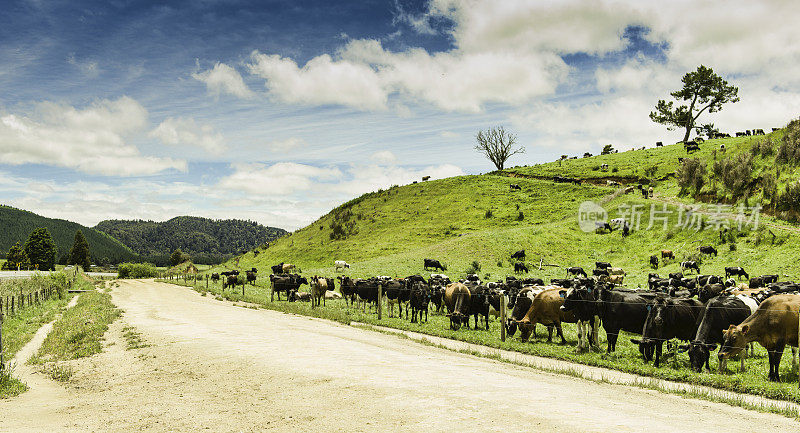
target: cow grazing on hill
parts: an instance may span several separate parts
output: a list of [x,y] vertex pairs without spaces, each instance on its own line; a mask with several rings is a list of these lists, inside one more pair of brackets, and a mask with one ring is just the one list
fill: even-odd
[[725,267],[725,278],[727,279],[733,276],[736,276],[738,280],[740,277],[744,277],[745,279],[749,279],[749,276],[747,272],[741,267]]
[[595,261],[596,269],[605,269],[610,268],[612,267],[610,263],[608,262],[607,262]]
[[306,278],[296,274],[284,275],[273,275],[275,274],[269,276],[272,286],[272,291],[277,293],[279,301],[281,292],[286,293],[288,300],[290,293],[297,291],[300,286],[304,284],[310,284]]
[[523,249],[517,251],[511,255],[511,259],[512,259],[521,260],[519,261],[525,260],[526,256],[525,250]]
[[659,260],[657,256],[655,255],[651,255],[649,260],[650,264],[650,266],[654,269],[658,269],[659,265]]
[[778,279],[778,275],[762,275],[762,279],[765,285],[768,284],[776,283]]
[[458,331],[464,322],[468,323],[469,318],[470,298],[471,294],[468,288],[463,283],[453,283],[446,286],[444,296],[444,302],[448,310],[447,316],[450,318],[450,329]]
[[657,142],[656,143],[656,147],[663,147],[663,142],[659,141]]
[[661,250],[661,256],[662,260],[665,259],[669,258],[674,260],[675,258],[673,251],[669,250]]
[[425,176],[423,176],[422,179],[422,181],[427,181],[432,177],[429,175]]
[[612,226],[607,222],[602,222],[598,221],[596,222],[595,223],[595,232],[598,233],[612,232],[613,230]]
[[296,268],[294,264],[284,263],[282,266],[282,271],[284,274],[288,273]]
[[509,187],[510,191],[519,191],[521,190],[521,186],[517,184],[510,184]]
[[592,271],[593,276],[596,277],[605,277],[609,276],[609,272],[607,268],[597,268]]
[[220,274],[218,273],[212,273],[210,277],[211,281],[213,281],[215,282],[220,280]]
[[424,259],[424,269],[426,270],[430,268],[437,269],[441,271],[446,271],[447,269],[446,267],[437,260],[431,259],[426,259],[428,258]]
[[780,294],[770,297],[761,303],[756,311],[752,314],[739,325],[731,325],[724,333],[724,340],[717,357],[722,362],[744,350],[747,344],[754,341],[759,343],[768,351],[769,361],[769,380],[779,382],[779,371],[780,361],[786,344],[798,348],[798,311],[800,307],[800,295]]
[[567,271],[567,276],[571,275],[578,276],[576,275],[581,275],[585,278],[587,277],[587,273],[584,271],[582,267],[569,267],[565,270]]
[[277,265],[271,266],[272,273],[275,274],[282,274],[283,272],[283,262],[281,262],[281,263]]
[[607,352],[615,352],[616,344],[620,330],[636,334],[641,334],[648,314],[647,305],[654,295],[645,293],[636,293],[628,291],[600,288],[597,300],[597,312],[607,336]]
[[652,352],[649,348],[654,346],[655,352],[654,366],[659,367],[664,342],[673,338],[688,341],[695,337],[700,319],[704,310],[702,302],[693,299],[679,298],[674,298],[659,296],[647,305],[648,313],[643,329],[641,339],[631,339],[632,342],[645,346],[644,354],[648,354]]
[[699,250],[702,254],[714,255],[716,257],[718,253],[716,249],[712,246],[701,246],[700,245]]
[[698,263],[695,261],[683,261],[685,262],[681,262],[681,268],[683,271],[694,270],[699,274],[699,272],[700,272]]
[[[564,300],[560,295],[560,289],[547,289],[536,295],[532,302],[531,306],[523,319],[517,323],[520,330],[521,341],[527,342],[537,322],[546,325],[553,325],[557,331],[557,336],[561,337],[561,345],[566,343],[561,325],[562,322],[573,323],[577,322],[577,320],[572,312],[561,310]],[[552,342],[552,328],[550,328],[547,342]]]
[[345,261],[341,260],[337,260],[334,262],[335,270],[337,272],[341,270],[348,269],[350,268],[350,265]]
[[[743,321],[757,309],[758,303],[752,298],[744,296],[721,295],[710,299],[706,302],[703,314],[695,336],[692,342],[679,348],[680,351],[688,351],[692,371],[701,372],[704,365],[710,370],[709,360],[711,351],[715,350],[718,344],[723,344],[723,331]],[[744,359],[742,358],[742,368]]]
[[530,271],[529,270],[525,264],[526,263],[518,262],[514,264],[514,272],[517,273],[527,273]]

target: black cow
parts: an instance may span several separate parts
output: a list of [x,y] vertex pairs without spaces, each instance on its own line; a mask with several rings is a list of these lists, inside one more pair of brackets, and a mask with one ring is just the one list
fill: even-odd
[[663,142],[659,141],[657,142],[656,143],[656,147],[663,147]]
[[431,295],[431,302],[436,308],[436,312],[441,312],[443,305],[443,300],[445,287],[452,282],[447,278],[440,275],[433,275],[428,281],[428,286],[430,287]]
[[281,263],[277,265],[271,266],[272,273],[275,274],[282,274],[283,272],[283,262],[281,262]]
[[715,350],[717,344],[722,344],[724,340],[723,333],[731,325],[737,325],[746,319],[754,310],[748,302],[753,306],[757,305],[754,300],[746,302],[741,296],[720,295],[711,299],[706,303],[702,317],[695,336],[692,342],[679,348],[680,352],[688,350],[692,371],[701,372],[703,366],[710,370],[709,361],[711,351]]
[[430,259],[424,259],[424,269],[426,270],[430,268],[437,269],[443,271],[447,270],[446,266],[442,265],[438,260]]
[[[410,288],[407,288],[405,280],[395,280],[397,279],[381,282],[383,294],[387,298],[388,312],[389,317],[393,317],[394,309],[394,303],[398,303],[399,317],[403,318],[403,308],[404,300],[410,300]],[[408,319],[408,314],[405,315]]]
[[595,264],[597,269],[606,269],[611,267],[611,264],[608,262],[604,262],[596,261]]
[[552,278],[551,281],[551,285],[564,288],[568,288],[572,287],[572,280],[570,279],[562,279]]
[[737,277],[737,281],[740,277],[744,277],[745,279],[749,279],[749,276],[745,270],[741,267],[725,267],[725,278],[727,279],[734,275]]
[[521,189],[520,185],[516,184],[510,184],[509,187],[510,187],[510,191],[516,191],[521,190]]
[[692,269],[696,271],[699,275],[699,271],[700,272],[698,263],[695,261],[683,261],[685,262],[681,262],[681,268],[685,271],[692,270]]
[[692,340],[696,335],[698,326],[704,310],[704,304],[696,299],[674,298],[658,296],[646,307],[649,311],[643,328],[641,340],[631,339],[632,342],[645,346],[645,360],[649,361],[647,354],[650,353],[649,348],[654,346],[655,352],[654,366],[659,367],[664,342],[674,338],[686,341]]
[[355,289],[360,301],[364,301],[364,305],[363,309],[365,310],[368,303],[375,307],[377,311],[378,302],[381,302],[378,298],[378,284],[384,284],[384,281],[381,281],[375,278],[371,278],[366,280],[359,279],[355,280]]
[[[560,309],[565,312],[571,311],[577,320],[579,325],[583,322],[588,322],[590,326],[590,330],[587,334],[589,346],[596,346],[597,340],[595,325],[596,316],[598,316],[598,310],[597,296],[599,292],[598,288],[594,288],[586,286],[559,291],[560,295],[565,299]],[[579,332],[579,344],[581,336]]]
[[428,285],[423,282],[418,281],[414,281],[412,287],[410,298],[410,303],[412,315],[411,318],[411,323],[421,322],[423,313],[424,313],[426,323],[428,320],[428,307],[431,295]]
[[308,279],[297,274],[291,274],[283,276],[279,276],[274,274],[269,276],[272,286],[272,290],[278,294],[278,300],[280,300],[280,293],[285,292],[288,300],[290,293],[297,291],[300,286],[304,284],[308,285]]
[[765,284],[769,284],[776,283],[778,279],[778,275],[762,275],[762,279],[764,283]]
[[211,277],[210,278],[212,281],[216,281],[215,282],[220,280],[220,274],[218,273],[212,273]]
[[717,296],[725,290],[725,286],[721,284],[717,283],[707,284],[702,286],[698,292],[698,299],[702,302],[706,302],[713,298]]
[[526,254],[524,249],[517,251],[511,255],[511,258],[514,259],[522,261],[524,261],[526,257]]
[[[468,315],[473,315],[475,322],[475,329],[478,329],[478,324],[479,316],[483,316],[485,322],[486,330],[489,331],[489,324],[488,320],[490,308],[489,298],[490,294],[489,289],[482,285],[476,285],[466,284],[470,292],[470,306]],[[469,327],[469,321],[467,316],[466,326]]]
[[650,262],[650,266],[654,269],[658,269],[659,263],[658,257],[655,255],[651,255],[649,260]]
[[356,285],[354,280],[349,277],[339,276],[338,278],[340,285],[340,291],[348,306],[348,300],[350,306],[354,306],[356,299]]
[[253,284],[251,285],[255,285],[256,280],[257,276],[257,272],[258,272],[256,268],[252,268],[252,270],[248,271],[246,271],[247,282]]
[[609,276],[609,272],[607,268],[603,269],[598,268],[593,270],[593,276],[597,277],[606,276],[606,277]]
[[700,287],[704,286],[707,284],[720,284],[724,281],[721,277],[713,275],[701,275],[697,276],[697,282]]
[[615,351],[617,339],[621,330],[636,334],[641,334],[648,314],[647,305],[655,295],[644,293],[638,293],[620,290],[612,290],[604,287],[599,289],[597,312],[607,336],[607,353]]
[[689,142],[685,147],[685,151],[686,149],[687,153],[693,153],[691,152],[699,151],[700,149],[699,145],[697,143]]
[[521,262],[518,262],[514,264],[514,272],[517,273],[521,273],[523,272],[528,274],[529,270],[525,264]]
[[584,271],[582,267],[571,267],[567,268],[567,276],[572,275],[581,275],[585,278],[587,277],[587,273]]
[[675,273],[669,273],[669,277],[670,279],[674,279],[681,280],[683,277],[683,273],[681,272],[677,272]]
[[716,257],[718,253],[716,249],[712,246],[701,246],[700,245],[699,250],[702,254],[714,255]]
[[760,288],[764,287],[764,284],[763,277],[752,277],[749,279],[749,283],[748,285],[750,289]]
[[526,278],[521,281],[525,285],[533,285],[541,286],[545,285],[543,279],[539,278]]

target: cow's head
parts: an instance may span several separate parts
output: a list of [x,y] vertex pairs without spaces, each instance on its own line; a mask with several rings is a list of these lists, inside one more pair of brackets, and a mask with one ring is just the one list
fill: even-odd
[[722,361],[726,359],[737,355],[744,349],[747,343],[747,335],[750,330],[748,323],[740,326],[732,325],[723,333],[724,341],[718,353],[719,360]]
[[704,365],[707,364],[710,357],[710,352],[716,349],[717,344],[709,343],[705,343],[697,341],[690,342],[692,343],[679,346],[679,352],[687,351],[690,359],[691,369],[697,372],[701,372]]

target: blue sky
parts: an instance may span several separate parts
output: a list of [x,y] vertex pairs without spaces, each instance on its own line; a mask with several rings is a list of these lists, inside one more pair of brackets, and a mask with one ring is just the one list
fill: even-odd
[[535,164],[569,153],[596,152],[609,142],[619,149],[681,139],[681,135],[649,122],[647,115],[657,101],[679,85],[681,75],[703,63],[740,87],[741,102],[705,119],[728,131],[781,126],[800,113],[800,79],[795,72],[800,56],[797,8],[789,1],[745,2],[677,1],[668,8],[646,1],[413,1],[390,0],[349,2],[320,1],[62,2],[27,1],[7,2],[0,18],[0,196],[6,204],[91,225],[108,218],[166,219],[184,214],[223,218],[244,218],[291,229],[304,226],[334,206],[364,192],[411,181],[423,175],[441,177],[490,171],[491,165],[473,150],[475,132],[499,124],[516,133],[528,152],[513,159],[511,164]]

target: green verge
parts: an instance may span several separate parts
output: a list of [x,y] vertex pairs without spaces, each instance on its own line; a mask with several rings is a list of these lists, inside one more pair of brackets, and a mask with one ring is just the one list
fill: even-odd
[[[800,392],[797,385],[798,375],[791,367],[791,356],[789,351],[781,360],[781,383],[770,382],[767,378],[769,366],[766,351],[758,345],[755,356],[745,360],[745,372],[739,372],[739,362],[729,362],[727,370],[722,374],[716,373],[716,365],[712,365],[714,372],[695,373],[691,371],[687,354],[679,354],[670,357],[658,368],[643,362],[636,345],[630,342],[631,335],[624,334],[619,337],[616,352],[609,354],[603,352],[578,353],[576,349],[577,331],[574,324],[563,324],[563,329],[568,345],[546,343],[547,334],[543,327],[538,327],[538,336],[527,343],[520,342],[518,338],[509,338],[503,343],[499,337],[499,324],[496,320],[490,324],[490,331],[469,329],[455,331],[449,330],[449,320],[441,314],[430,314],[428,323],[411,323],[406,319],[390,318],[384,304],[384,318],[379,321],[376,315],[346,306],[344,300],[326,301],[326,306],[314,309],[307,303],[278,301],[270,302],[269,288],[260,285],[246,286],[244,296],[240,285],[236,291],[227,290],[223,293],[219,285],[210,285],[206,288],[205,281],[194,286],[188,283],[165,280],[157,280],[192,288],[202,294],[213,296],[217,299],[256,304],[266,309],[330,320],[345,324],[357,322],[416,332],[521,353],[557,359],[660,379],[706,386],[718,389],[762,396],[768,398],[800,403]],[[601,326],[600,335],[601,347],[605,349],[605,333]]]
[[77,359],[99,353],[102,349],[102,339],[109,326],[121,313],[112,303],[110,294],[96,290],[92,290],[82,294],[74,307],[66,311],[54,325],[53,329],[43,343],[38,352],[29,362],[33,364],[41,364],[45,362]]
[[[58,312],[64,308],[69,301],[70,296],[59,299],[55,296],[45,302],[25,308],[15,316],[6,316],[2,324],[3,336],[3,353],[7,363],[24,345],[28,343],[39,328],[43,325],[53,320]],[[13,366],[7,374],[0,374],[0,399],[12,397],[24,392],[27,388],[23,383],[13,377]]]

